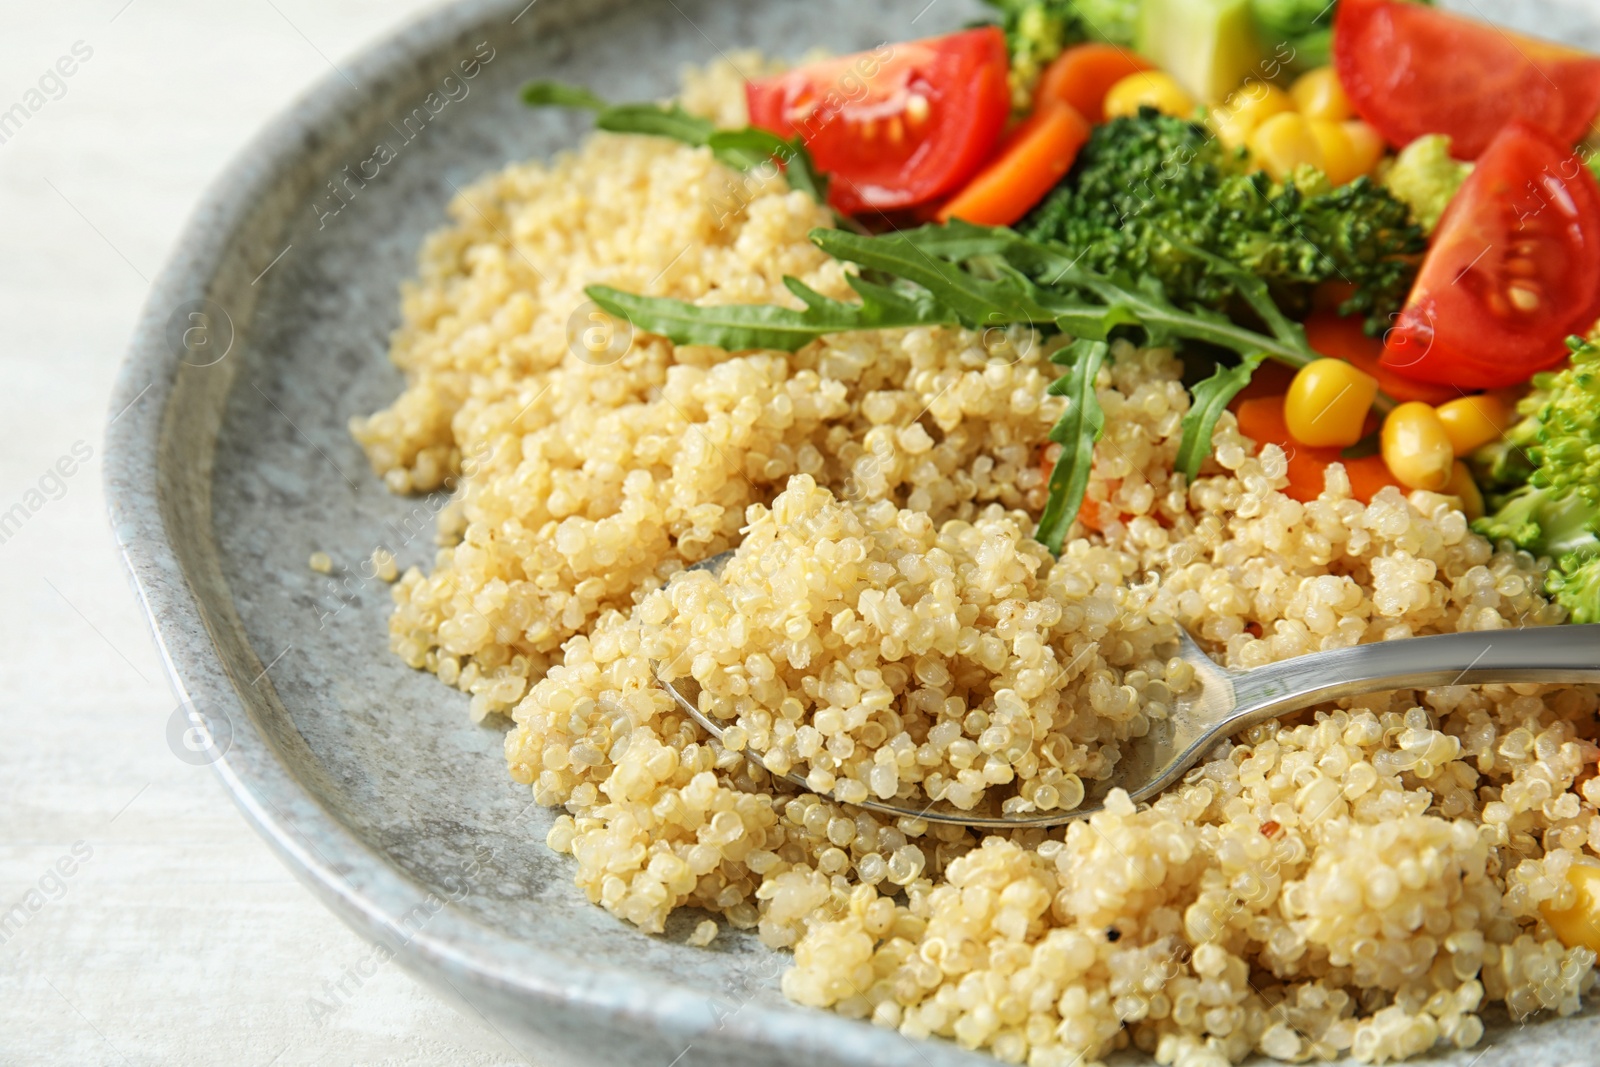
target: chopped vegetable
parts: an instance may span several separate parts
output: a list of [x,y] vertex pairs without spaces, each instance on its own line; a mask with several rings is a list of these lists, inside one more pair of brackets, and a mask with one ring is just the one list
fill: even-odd
[[1107,118],[1137,116],[1143,108],[1149,108],[1167,115],[1188,119],[1195,111],[1196,105],[1192,97],[1171,75],[1161,71],[1152,70],[1129,75],[1117,83],[1107,92],[1102,108]]
[[999,155],[937,213],[940,221],[957,218],[979,225],[1013,225],[1033,207],[1065,176],[1090,133],[1089,123],[1070,105],[1054,104],[1036,111],[1003,143]]
[[1244,148],[1257,128],[1268,119],[1276,115],[1295,111],[1295,101],[1288,93],[1274,85],[1256,80],[1252,80],[1229,96],[1223,105],[1210,111],[1209,121],[1222,143],[1230,149]]
[[1050,64],[1039,83],[1033,104],[1036,109],[1055,103],[1070,105],[1093,125],[1105,121],[1104,103],[1109,90],[1128,76],[1150,70],[1150,64],[1126,47],[1101,43],[1086,43],[1069,48]]
[[1511,421],[1511,413],[1499,398],[1490,393],[1457,398],[1438,406],[1436,412],[1450,440],[1454,454],[1458,457],[1465,456],[1498,439]]
[[1252,161],[1262,168],[1275,180],[1281,182],[1288,180],[1301,168],[1321,169],[1323,165],[1322,146],[1312,128],[1310,121],[1296,112],[1284,112],[1268,118],[1249,136],[1248,145]]
[[1008,118],[1005,42],[998,28],[988,27],[827,60],[746,84],[746,94],[751,124],[785,139],[798,138],[806,144],[821,169],[833,177],[829,202],[846,215],[894,210],[926,203],[958,189],[988,160]]
[[1252,0],[1252,7],[1263,39],[1269,48],[1287,44],[1295,64],[1300,70],[1326,64],[1329,60],[1335,2],[1324,0]]
[[1383,340],[1368,335],[1359,317],[1342,317],[1330,311],[1317,311],[1307,318],[1304,325],[1308,342],[1313,349],[1322,355],[1345,360],[1377,380],[1382,392],[1397,401],[1419,400],[1434,405],[1441,404],[1459,396],[1459,391],[1449,386],[1417,381],[1401,376],[1381,365],[1380,360],[1384,347]]
[[1299,444],[1289,431],[1285,416],[1285,397],[1280,394],[1255,397],[1239,404],[1236,415],[1240,431],[1259,445],[1276,444],[1284,450],[1288,462],[1286,495],[1300,502],[1310,502],[1324,492],[1327,468],[1336,462],[1344,466],[1355,497],[1367,504],[1379,490],[1390,485],[1399,485],[1377,454],[1355,459],[1343,458],[1338,448],[1314,448]]
[[1556,908],[1554,899],[1547,901],[1539,907],[1543,917],[1562,944],[1570,948],[1582,946],[1600,954],[1600,865],[1585,857],[1580,859],[1569,867],[1566,878],[1574,893],[1571,906],[1564,909]]
[[1348,281],[1357,286],[1343,310],[1365,315],[1378,331],[1402,305],[1415,271],[1413,257],[1425,249],[1425,240],[1405,205],[1365,179],[1331,190],[1321,175],[1305,171],[1288,184],[1273,183],[1265,174],[1245,174],[1243,158],[1220,145],[1203,126],[1150,112],[1097,126],[1067,180],[1019,226],[1028,237],[1061,242],[1083,254],[1082,266],[1105,273],[1120,271],[1157,278],[1172,303],[1228,313],[1239,307],[1235,277],[1184,251],[1182,245],[1204,248],[1265,281],[1279,305],[1297,315],[1309,307],[1313,286],[1327,280]]
[[1288,46],[1276,59],[1270,54],[1259,33],[1251,0],[1143,0],[1139,12],[1136,45],[1138,51],[1174,76],[1192,96],[1208,104],[1220,102],[1250,76],[1272,80],[1292,53]]
[[1332,185],[1339,186],[1376,172],[1386,153],[1386,147],[1376,130],[1362,120],[1348,120],[1336,123],[1323,120],[1310,120],[1323,152],[1323,167]]
[[1569,146],[1581,139],[1600,110],[1600,57],[1523,36],[1463,16],[1400,0],[1341,0],[1335,22],[1334,57],[1343,87],[1359,113],[1398,148],[1430,132],[1448,134],[1458,158],[1475,159],[1486,150],[1499,131],[1512,121],[1523,121]]
[[1010,83],[1014,108],[1019,112],[1028,110],[1032,105],[1036,87],[1046,67],[1072,45],[1093,41],[1125,46],[1134,44],[1134,24],[1141,0],[984,0],[1000,14],[1010,60]]
[[1536,555],[1553,560],[1545,590],[1566,608],[1574,622],[1600,622],[1600,345],[1574,337],[1568,342],[1572,358],[1568,367],[1534,377],[1535,391],[1517,407],[1523,418],[1506,432],[1504,441],[1489,445],[1473,457],[1490,491],[1490,514],[1474,525],[1476,530],[1495,541],[1507,540]]
[[1461,501],[1461,511],[1470,520],[1475,521],[1483,516],[1485,512],[1484,498],[1475,478],[1467,464],[1458,459],[1454,464],[1451,479],[1443,491],[1445,494],[1455,496]]
[[1336,70],[1330,66],[1323,66],[1303,74],[1294,82],[1289,91],[1296,108],[1309,118],[1337,122],[1348,120],[1355,116],[1355,111],[1339,80]]
[[1430,134],[1418,138],[1399,152],[1383,175],[1382,182],[1395,196],[1410,206],[1416,219],[1426,232],[1434,232],[1446,208],[1472,171],[1474,164],[1457,161],[1451,156],[1451,142],[1448,135]]
[[1600,185],[1563,144],[1519,121],[1506,128],[1483,156],[1446,211],[1406,306],[1388,335],[1383,363],[1397,374],[1465,389],[1494,389],[1518,384],[1563,360],[1562,338],[1588,330],[1600,316]]
[[1388,414],[1383,425],[1381,439],[1382,456],[1387,466],[1401,483],[1411,488],[1438,492],[1444,489],[1451,479],[1455,456],[1448,433],[1433,407],[1414,400],[1401,405]]
[[1298,442],[1311,446],[1345,448],[1356,444],[1365,435],[1365,424],[1379,389],[1376,379],[1343,360],[1324,357],[1299,370],[1288,391],[1285,403],[1285,419],[1290,432]]

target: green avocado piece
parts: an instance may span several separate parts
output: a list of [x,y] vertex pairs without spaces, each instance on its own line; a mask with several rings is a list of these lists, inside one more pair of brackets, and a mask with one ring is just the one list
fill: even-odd
[[1252,75],[1268,81],[1276,77],[1282,64],[1271,62],[1260,34],[1250,0],[1143,0],[1140,12],[1136,49],[1170,74],[1201,103],[1218,104]]

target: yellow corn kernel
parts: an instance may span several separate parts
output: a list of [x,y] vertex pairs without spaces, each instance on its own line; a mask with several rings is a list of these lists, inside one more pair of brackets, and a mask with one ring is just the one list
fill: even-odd
[[1267,119],[1275,115],[1293,111],[1294,103],[1289,94],[1277,87],[1264,82],[1252,81],[1233,93],[1224,104],[1212,111],[1210,117],[1211,126],[1226,147],[1236,149],[1246,146],[1251,135]]
[[1383,459],[1396,479],[1408,488],[1438,492],[1444,489],[1452,477],[1455,459],[1448,434],[1434,409],[1426,403],[1415,401],[1399,405],[1386,418],[1381,435],[1381,448]]
[[1435,410],[1449,437],[1456,456],[1464,456],[1499,438],[1503,430],[1509,423],[1511,414],[1504,402],[1491,394],[1462,397],[1441,405]]
[[1380,386],[1376,379],[1343,360],[1324,358],[1312,362],[1299,370],[1292,381],[1285,399],[1284,418],[1290,434],[1302,444],[1313,447],[1348,447],[1361,439],[1366,418]]
[[1355,157],[1354,148],[1341,123],[1317,119],[1308,119],[1307,123],[1318,144],[1322,158],[1322,166],[1331,184],[1339,187],[1360,175],[1354,171]]
[[1321,150],[1323,168],[1331,184],[1341,186],[1373,171],[1383,154],[1383,141],[1372,128],[1361,122],[1335,122],[1308,118],[1308,124]]
[[1305,165],[1323,167],[1322,150],[1308,120],[1296,113],[1286,112],[1268,117],[1249,137],[1248,144],[1252,160],[1276,180],[1284,180],[1298,168]]
[[1117,82],[1107,93],[1104,100],[1104,112],[1108,118],[1136,116],[1142,106],[1152,107],[1166,114],[1186,118],[1192,116],[1196,108],[1195,100],[1170,75],[1160,71],[1147,71],[1130,75]]
[[1298,110],[1308,118],[1336,122],[1340,122],[1354,117],[1355,111],[1343,88],[1336,71],[1329,65],[1308,72],[1297,79],[1290,88],[1289,94]]
[[1386,154],[1386,145],[1380,133],[1372,126],[1359,118],[1339,123],[1350,142],[1354,156],[1351,168],[1357,177],[1374,173]]
[[1461,500],[1463,514],[1470,520],[1481,518],[1485,513],[1484,498],[1470,470],[1465,463],[1458,460],[1453,464],[1453,471],[1450,481],[1443,491],[1445,494],[1455,496]]
[[1554,902],[1549,900],[1540,906],[1541,913],[1559,940],[1569,948],[1584,946],[1600,953],[1600,866],[1591,861],[1580,860],[1569,867],[1567,881],[1575,891],[1575,902],[1568,908],[1559,910],[1552,906]]

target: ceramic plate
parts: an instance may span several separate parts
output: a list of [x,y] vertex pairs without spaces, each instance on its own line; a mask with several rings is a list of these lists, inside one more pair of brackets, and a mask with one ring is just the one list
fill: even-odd
[[[587,119],[521,107],[515,89],[532,77],[584,82],[613,100],[650,99],[671,93],[681,66],[749,45],[790,57],[817,46],[845,52],[955,28],[976,12],[962,0],[479,0],[449,7],[346,64],[286,112],[247,149],[202,203],[146,306],[111,405],[105,463],[113,525],[180,694],[168,735],[179,758],[211,763],[250,822],[334,912],[541,1064],[707,1067],[755,1064],[923,1067],[993,1064],[991,1059],[786,1003],[776,985],[786,960],[745,935],[725,933],[710,950],[680,944],[702,915],[678,913],[664,937],[648,937],[587,902],[572,881],[571,861],[542,845],[552,817],[506,776],[500,726],[471,724],[463,695],[404,665],[387,652],[388,587],[357,567],[380,544],[396,550],[402,567],[431,561],[434,501],[388,495],[345,430],[347,418],[386,406],[402,383],[386,356],[388,335],[399,324],[397,290],[456,188],[511,161],[545,156],[579,141]],[[1590,1062],[1600,1025],[1593,1014],[1520,1028],[1493,1024],[1483,1047],[1449,1058],[1450,1063],[1549,1065]],[[1481,12],[1600,49],[1600,17],[1578,4],[1520,2]],[[307,557],[320,549],[350,568],[331,577],[309,571]],[[196,748],[193,715],[210,724],[212,743]]]

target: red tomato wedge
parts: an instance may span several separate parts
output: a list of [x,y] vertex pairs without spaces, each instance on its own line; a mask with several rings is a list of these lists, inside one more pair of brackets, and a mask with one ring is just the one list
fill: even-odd
[[1105,122],[1103,103],[1108,91],[1118,82],[1131,75],[1155,69],[1150,62],[1123,47],[1099,43],[1086,43],[1069,48],[1048,66],[1041,78],[1035,96],[1035,107],[1041,107],[1053,103],[1063,103],[1071,106],[1093,125]]
[[1336,16],[1333,55],[1340,82],[1357,111],[1393,145],[1400,148],[1426,133],[1450,134],[1454,154],[1460,159],[1477,159],[1504,125],[1519,118],[1571,146],[1581,139],[1600,108],[1600,58],[1563,46],[1517,35],[1489,24],[1405,0],[1342,0]]
[[881,46],[874,51],[833,59],[746,84],[750,123],[786,138],[801,136],[819,169],[832,176],[830,202],[845,214],[896,210],[924,203],[957,190],[989,159],[1009,116],[1008,61],[1004,35],[997,27],[986,27],[932,39]]
[[1516,121],[1496,138],[1445,212],[1404,310],[1387,336],[1382,366],[1406,377],[1468,389],[1494,389],[1516,384],[1566,358],[1565,337],[1589,331],[1600,317],[1600,184],[1570,150],[1539,130]]
[[1005,139],[996,157],[937,213],[939,222],[957,218],[979,225],[1008,226],[1018,221],[1066,175],[1090,135],[1090,124],[1075,108],[1057,102],[1040,108]]

